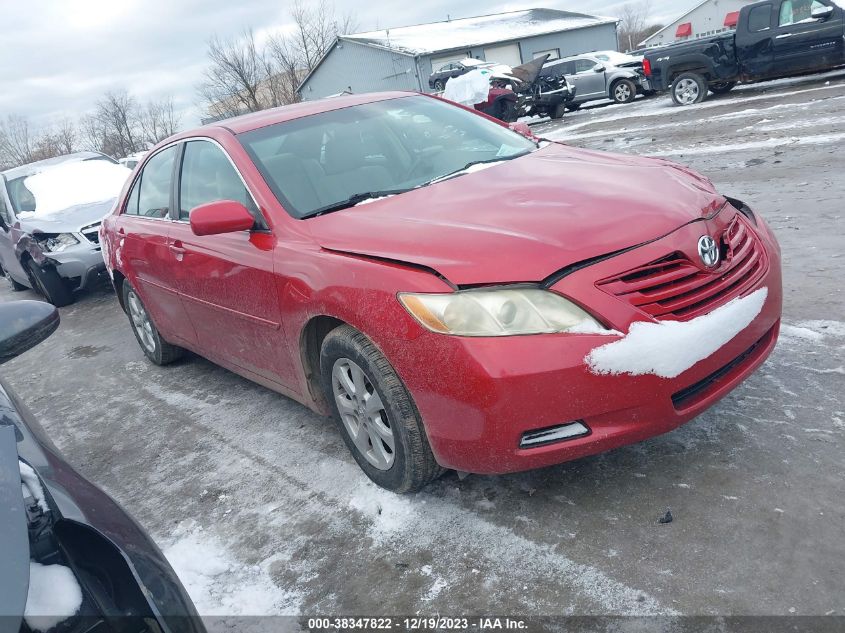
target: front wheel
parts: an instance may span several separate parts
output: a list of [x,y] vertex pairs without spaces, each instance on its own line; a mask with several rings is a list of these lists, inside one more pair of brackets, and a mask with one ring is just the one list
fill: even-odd
[[551,110],[550,114],[550,118],[557,120],[563,118],[566,110],[566,105],[562,103],[556,106]]
[[421,418],[407,390],[388,361],[365,335],[348,325],[342,325],[328,334],[322,345],[320,363],[324,391],[346,444],[359,466],[373,482],[398,494],[418,491],[445,472],[437,463],[430,448]]
[[443,91],[444,89],[444,82],[441,80],[436,80],[434,83],[434,90],[439,91]]
[[709,88],[713,93],[718,95],[725,94],[731,91],[737,84],[736,82],[718,82],[710,84]]
[[673,101],[678,105],[684,106],[696,104],[702,102],[706,97],[708,88],[706,82],[702,76],[696,73],[688,72],[677,76],[671,88],[671,93]]
[[28,259],[26,263],[26,267],[36,290],[49,302],[58,307],[62,307],[71,304],[74,300],[73,293],[55,269],[51,267],[43,268],[37,264],[34,260]]
[[622,79],[613,84],[610,95],[613,101],[618,104],[624,104],[631,103],[636,98],[637,90],[636,85],[630,80],[626,79]]
[[123,302],[137,340],[145,355],[156,365],[165,365],[173,362],[184,356],[184,349],[169,343],[163,339],[151,319],[143,303],[135,290],[126,280],[122,286]]

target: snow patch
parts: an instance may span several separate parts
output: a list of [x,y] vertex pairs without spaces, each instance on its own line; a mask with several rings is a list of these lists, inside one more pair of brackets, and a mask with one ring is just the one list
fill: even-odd
[[35,562],[30,562],[29,585],[24,617],[28,626],[35,631],[47,631],[66,619],[75,615],[81,606],[83,599],[82,591],[72,570],[64,565],[45,565]]
[[688,321],[637,322],[632,325],[627,335],[616,341],[594,349],[584,359],[593,373],[616,375],[623,374],[638,375],[653,374],[666,378],[674,378],[714,353],[748,326],[761,311],[768,293],[767,288],[762,288],[745,297],[737,298],[709,313]]
[[54,214],[75,206],[106,201],[117,197],[131,172],[128,168],[102,160],[89,160],[63,163],[28,177],[24,181],[24,186],[33,194],[36,203],[35,211],[19,213],[20,218],[29,218]]
[[201,527],[191,525],[178,528],[176,538],[164,551],[165,556],[173,567],[201,616],[297,615],[301,598],[298,593],[285,590],[277,586],[270,577],[268,569],[272,560],[250,566],[236,560],[218,539],[204,533]]
[[351,508],[360,512],[371,520],[372,524],[369,533],[372,539],[376,542],[388,541],[391,537],[419,519],[419,514],[415,505],[409,498],[401,497],[376,486],[368,481],[358,486],[352,493],[348,504]]
[[824,338],[822,334],[809,328],[794,326],[783,324],[780,331],[781,337],[790,338],[812,341],[819,341]]
[[42,511],[46,513],[50,511],[39,479],[34,470],[26,463],[19,461],[19,468],[22,485],[28,490],[30,496],[35,500]]
[[694,147],[670,149],[651,153],[647,156],[656,157],[682,155],[702,155],[764,149],[786,146],[823,145],[821,144],[835,143],[845,140],[845,133],[836,133],[797,137],[782,137],[744,143],[709,145],[703,145]]

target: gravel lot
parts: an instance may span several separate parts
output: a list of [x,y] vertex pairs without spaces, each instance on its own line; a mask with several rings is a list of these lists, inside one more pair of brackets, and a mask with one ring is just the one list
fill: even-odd
[[[845,614],[845,533],[845,297],[843,293],[845,214],[845,71],[740,89],[692,108],[672,108],[667,97],[579,111],[560,122],[534,125],[536,133],[584,147],[668,157],[709,175],[723,192],[745,200],[766,217],[780,238],[784,253],[785,309],[782,340],[769,362],[721,404],[673,433],[601,456],[521,475],[460,479],[452,472],[416,496],[398,497],[375,488],[357,468],[334,427],[299,405],[194,356],[170,368],[156,368],[145,360],[112,293],[95,291],[62,311],[62,327],[48,342],[3,367],[3,375],[30,405],[72,463],[116,498],[152,533],[174,563],[203,614],[630,614]],[[675,521],[663,526],[656,521],[670,507]],[[1,300],[32,296],[3,289]]]

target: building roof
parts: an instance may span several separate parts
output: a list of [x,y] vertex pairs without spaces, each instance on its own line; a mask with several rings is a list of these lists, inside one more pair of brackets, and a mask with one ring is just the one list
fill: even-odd
[[341,36],[340,39],[412,55],[421,55],[500,42],[618,22],[618,18],[593,16],[586,14],[542,8],[531,9],[409,26],[392,28]]

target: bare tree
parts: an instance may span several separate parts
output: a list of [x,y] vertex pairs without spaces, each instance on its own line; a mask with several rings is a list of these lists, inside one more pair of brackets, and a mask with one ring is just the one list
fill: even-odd
[[139,114],[139,123],[144,144],[154,144],[178,132],[180,118],[175,112],[172,97],[157,101],[149,101]]
[[101,129],[104,146],[108,146],[108,153],[118,156],[125,156],[142,149],[141,136],[139,121],[139,110],[137,102],[125,89],[114,92],[108,92],[98,101],[95,115],[99,122]]
[[243,112],[251,112],[261,110],[266,107],[259,94],[260,86],[267,75],[264,61],[258,51],[253,31],[249,29],[236,39],[224,41],[215,36],[209,42],[208,55],[211,63],[205,74],[205,79],[200,88],[201,95],[207,105],[208,112],[213,116],[229,116]]
[[0,122],[0,161],[8,166],[25,164],[34,161],[34,143],[33,136],[27,119],[17,115],[9,115],[4,121]]
[[636,49],[643,40],[661,28],[663,26],[651,23],[651,0],[641,0],[640,2],[624,4],[620,13],[619,39],[621,47],[631,50]]
[[73,153],[77,147],[77,131],[73,123],[69,119],[64,118],[42,130],[35,136],[32,160],[40,160]]

